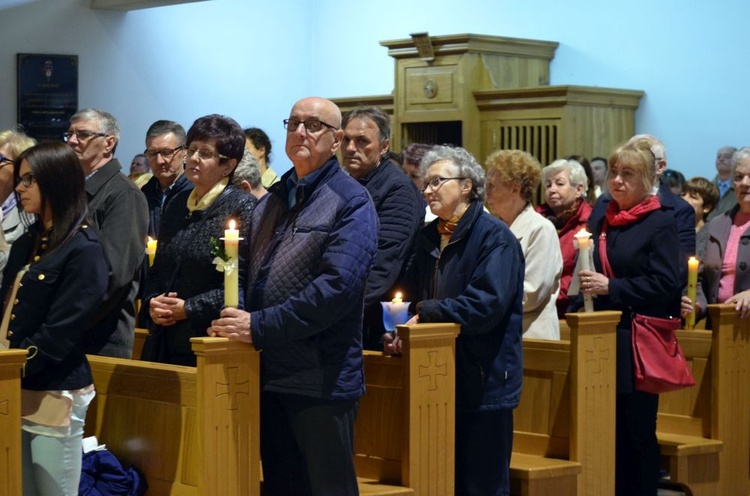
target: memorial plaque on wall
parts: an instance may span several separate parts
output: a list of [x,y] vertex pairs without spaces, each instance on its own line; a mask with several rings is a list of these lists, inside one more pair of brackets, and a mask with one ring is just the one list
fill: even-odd
[[69,124],[70,117],[76,112],[78,104],[78,56],[71,55],[17,54],[18,93],[17,98],[17,120],[24,128],[27,134],[40,141],[60,141]]

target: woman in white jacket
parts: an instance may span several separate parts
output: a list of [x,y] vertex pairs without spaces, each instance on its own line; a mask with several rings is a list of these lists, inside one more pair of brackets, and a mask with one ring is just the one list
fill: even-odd
[[500,150],[491,154],[486,161],[487,175],[487,204],[490,211],[507,224],[520,243],[525,259],[523,310],[523,336],[527,338],[559,340],[560,334],[556,305],[562,270],[562,256],[557,233],[553,224],[534,210],[532,203],[533,195],[541,182],[541,165],[532,155],[519,150]]

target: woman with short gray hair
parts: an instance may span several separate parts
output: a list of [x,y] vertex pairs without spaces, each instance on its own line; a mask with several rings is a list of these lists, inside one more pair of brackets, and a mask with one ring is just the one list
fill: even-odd
[[421,176],[426,178],[426,172],[432,165],[440,161],[450,161],[458,170],[458,175],[462,179],[471,179],[472,187],[468,201],[478,200],[485,201],[485,173],[483,168],[469,152],[463,148],[444,145],[439,145],[433,147],[430,151],[425,154],[420,164],[420,172]]
[[[504,224],[484,210],[485,186],[485,171],[465,149],[438,145],[424,156],[421,165],[425,180],[423,192],[430,209],[438,218],[419,232],[410,265],[400,285],[405,299],[415,303],[416,316],[409,322],[456,322],[462,327],[456,347],[455,494],[509,494],[509,467],[513,430],[512,418],[520,393],[522,373],[522,338],[524,259],[519,242]],[[389,354],[401,353],[398,335],[386,334],[384,351]],[[497,467],[496,471],[484,470],[487,466]]]
[[543,183],[545,190],[546,204],[538,207],[536,211],[551,220],[557,229],[563,261],[563,269],[557,303],[558,318],[563,319],[570,303],[568,293],[576,263],[577,251],[573,245],[574,235],[586,225],[593,207],[586,201],[586,192],[588,188],[588,180],[583,166],[576,161],[560,159],[555,161],[542,170]]

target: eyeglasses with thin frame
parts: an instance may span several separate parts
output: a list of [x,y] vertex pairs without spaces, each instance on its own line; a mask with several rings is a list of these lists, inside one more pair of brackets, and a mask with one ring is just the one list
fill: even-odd
[[95,137],[106,137],[108,134],[104,133],[90,131],[82,130],[80,131],[70,131],[63,133],[63,140],[67,143],[74,135],[78,142],[83,142]]
[[11,165],[15,163],[15,161],[7,157],[2,154],[0,154],[0,168],[1,168],[7,165]]
[[308,133],[318,133],[324,126],[329,129],[336,130],[339,128],[318,119],[310,119],[302,121],[301,120],[290,118],[292,119],[284,119],[283,122],[285,129],[289,132],[294,132],[298,129],[300,124],[302,124]]
[[144,154],[149,160],[153,160],[157,158],[157,156],[161,156],[163,160],[169,161],[174,155],[177,151],[185,148],[183,144],[177,147],[172,149],[164,149],[156,150],[148,149],[144,150]]
[[21,184],[25,187],[27,188],[31,186],[31,185],[35,183],[35,177],[33,173],[29,172],[28,172],[20,176],[21,177],[18,176],[14,179],[16,179],[16,184]]
[[463,180],[467,177],[448,177],[434,176],[424,182],[426,183],[422,189],[423,194],[428,188],[432,188],[433,192],[437,191],[446,182],[450,180]]
[[225,160],[229,158],[229,157],[214,151],[207,149],[199,149],[192,147],[186,148],[186,159],[190,159],[197,153],[200,160],[204,162],[217,157],[221,160]]

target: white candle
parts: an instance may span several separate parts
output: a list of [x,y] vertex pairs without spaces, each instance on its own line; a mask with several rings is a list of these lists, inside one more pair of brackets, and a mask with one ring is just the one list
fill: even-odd
[[[590,263],[590,256],[589,251],[591,247],[591,234],[584,227],[579,231],[574,236],[578,242],[580,269],[589,271],[593,270]],[[585,312],[594,312],[592,295],[584,292],[584,308]]]
[[233,219],[229,221],[229,228],[224,231],[224,242],[225,252],[229,259],[228,266],[224,272],[224,276],[225,307],[237,307],[239,302],[238,291],[239,282],[238,275],[238,255],[239,231],[236,227],[236,223]]
[[403,301],[403,297],[401,292],[397,292],[394,298],[390,301],[381,302],[383,310],[383,322],[385,330],[389,332],[395,331],[397,325],[405,324],[408,319],[408,311],[410,303]]

